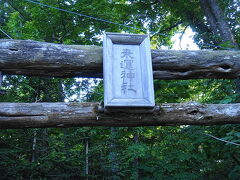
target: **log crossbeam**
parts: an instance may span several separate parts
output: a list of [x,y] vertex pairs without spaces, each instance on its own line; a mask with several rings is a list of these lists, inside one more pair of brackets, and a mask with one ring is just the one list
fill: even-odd
[[[70,45],[66,45],[49,43],[26,40],[11,40],[0,40],[0,70],[5,74],[12,74],[36,76],[67,77],[102,77],[102,47],[94,46]],[[193,51],[187,50],[183,51],[171,50],[152,50],[153,75],[155,79],[189,79],[212,78],[224,78],[228,79],[237,78],[240,76],[240,51],[199,51],[201,50]]]
[[142,126],[158,126],[162,125],[166,126],[179,125],[209,125],[232,124],[240,124],[240,104],[201,104],[194,102],[188,102],[190,103],[167,104],[163,104],[159,105],[159,108],[155,108],[154,112],[149,113],[149,111],[133,112],[126,111],[117,113],[105,112],[99,109],[99,103],[0,103],[0,129],[13,128],[35,128],[58,127],[105,126],[121,126],[125,127]]

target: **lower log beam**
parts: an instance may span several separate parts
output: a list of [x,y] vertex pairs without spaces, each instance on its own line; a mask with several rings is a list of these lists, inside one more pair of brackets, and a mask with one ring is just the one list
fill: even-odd
[[231,124],[240,124],[240,104],[201,104],[194,102],[189,103],[171,104],[162,104],[153,111],[146,110],[141,110],[140,112],[127,110],[116,112],[102,111],[98,103],[0,103],[0,129],[31,128],[62,127],[71,127],[94,126],[124,126],[128,127],[139,126],[152,126],[185,125],[208,125]]

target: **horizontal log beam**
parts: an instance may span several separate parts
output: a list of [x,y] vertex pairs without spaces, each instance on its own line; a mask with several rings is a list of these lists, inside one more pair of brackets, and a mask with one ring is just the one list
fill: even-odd
[[104,111],[100,108],[98,103],[0,103],[0,129],[13,128],[35,128],[58,127],[104,126],[125,126],[129,127],[136,126],[151,126],[184,125],[208,125],[231,124],[240,124],[240,104],[201,104],[194,102],[189,103],[171,104],[161,104],[161,106],[153,111],[141,109],[141,110],[126,109],[116,113],[117,110],[111,111]]
[[[97,46],[67,45],[55,44],[26,40],[0,40],[0,71],[2,71],[6,74],[13,74],[37,76],[69,77],[102,77],[102,48]],[[154,79],[187,79],[210,78],[236,78],[240,76],[240,51],[193,51],[187,50],[183,51],[169,50],[152,50],[152,56]]]

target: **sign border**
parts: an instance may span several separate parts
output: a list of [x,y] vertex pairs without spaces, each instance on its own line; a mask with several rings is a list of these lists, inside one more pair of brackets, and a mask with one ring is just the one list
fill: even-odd
[[[104,107],[155,107],[154,91],[153,84],[152,61],[151,57],[150,40],[148,35],[124,34],[117,33],[113,33],[105,32],[103,40],[103,66],[104,88]],[[144,98],[140,99],[132,99],[114,98],[112,91],[112,81],[113,81],[111,73],[112,72],[113,52],[113,44],[128,45],[139,45],[140,51],[140,60],[142,64],[141,69],[141,73],[147,74],[142,79],[142,83],[144,91]]]

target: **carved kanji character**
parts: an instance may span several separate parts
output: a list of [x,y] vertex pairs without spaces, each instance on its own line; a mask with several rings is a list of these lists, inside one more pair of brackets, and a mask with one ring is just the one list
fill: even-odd
[[122,51],[123,56],[120,57],[122,58],[129,59],[133,59],[133,57],[131,55],[133,54],[130,49],[123,49],[123,53]]

